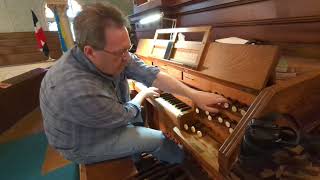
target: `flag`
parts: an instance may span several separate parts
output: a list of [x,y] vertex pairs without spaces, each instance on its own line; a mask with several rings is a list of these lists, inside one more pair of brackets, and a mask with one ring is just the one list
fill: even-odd
[[58,30],[58,33],[61,46],[63,52],[66,52],[68,49],[68,47],[65,40],[66,34],[65,36],[65,32],[64,28],[65,29],[60,22],[60,19],[58,14],[56,10],[53,11]]
[[46,42],[46,38],[43,30],[42,27],[41,27],[37,17],[33,11],[34,10],[31,10],[32,14],[33,21],[35,30],[35,34],[38,46],[41,52],[42,51],[46,57],[49,57],[49,50],[48,46]]

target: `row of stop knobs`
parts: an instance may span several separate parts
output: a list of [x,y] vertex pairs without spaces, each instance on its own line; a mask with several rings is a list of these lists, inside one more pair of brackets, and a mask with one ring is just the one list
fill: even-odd
[[190,133],[194,133],[195,134],[199,137],[203,137],[206,131],[207,132],[208,132],[208,128],[207,128],[200,123],[196,123],[196,124],[189,126],[191,125],[185,124],[184,125],[184,130]]
[[[225,115],[223,114],[214,114],[210,113],[207,111],[205,111],[205,115],[206,115],[208,120],[210,121],[214,121],[220,123],[218,124],[223,124],[227,127],[230,134],[234,131],[234,129],[237,124],[238,123],[234,120],[232,120]],[[203,113],[202,110],[201,110],[198,108],[195,109],[197,116],[200,116],[200,119]]]
[[238,113],[242,115],[243,116],[244,116],[248,109],[248,105],[242,103],[236,100],[229,98],[231,97],[226,97],[222,94],[220,94],[216,92],[214,93],[217,94],[218,94],[226,98],[230,102],[226,103],[223,103],[222,106],[226,109],[227,109],[232,112],[234,113]]

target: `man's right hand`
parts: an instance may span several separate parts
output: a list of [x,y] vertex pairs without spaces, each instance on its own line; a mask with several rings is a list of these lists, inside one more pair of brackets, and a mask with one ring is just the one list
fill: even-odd
[[208,111],[213,113],[217,113],[219,112],[219,108],[217,107],[224,107],[218,104],[228,103],[228,100],[220,95],[219,95],[212,93],[207,92],[199,91],[194,90],[190,97],[197,105],[197,106],[203,110]]

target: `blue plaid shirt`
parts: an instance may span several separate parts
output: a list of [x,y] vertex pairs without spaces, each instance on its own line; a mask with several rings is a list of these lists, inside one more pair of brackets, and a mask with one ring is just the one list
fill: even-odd
[[109,140],[114,142],[114,130],[131,122],[140,121],[140,106],[130,101],[128,84],[127,79],[132,79],[144,83],[147,87],[151,86],[159,70],[158,68],[145,65],[137,56],[131,53],[131,59],[123,72],[118,77],[112,77],[102,73],[91,63],[77,46],[75,46],[60,58],[54,66],[49,69],[42,82],[40,92],[40,105],[44,120],[44,127],[49,143],[62,153],[70,157],[67,159],[72,159],[72,156],[78,154],[85,154],[91,151],[90,147]]

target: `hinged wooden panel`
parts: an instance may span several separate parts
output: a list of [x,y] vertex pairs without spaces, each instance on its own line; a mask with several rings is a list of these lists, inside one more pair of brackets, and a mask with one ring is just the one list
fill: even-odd
[[224,96],[229,97],[233,99],[236,99],[241,102],[246,104],[249,105],[253,102],[256,96],[256,95],[248,93],[232,87],[217,82],[211,81],[211,91],[214,92],[218,92],[219,94],[223,94]]
[[151,60],[147,59],[143,59],[144,63],[150,66],[154,65],[153,64]]
[[187,72],[183,72],[183,82],[185,82],[185,83],[202,90],[206,91],[210,91],[211,89],[211,82],[209,80],[202,78],[198,76],[196,76]]
[[278,60],[278,49],[276,46],[258,45],[239,45],[231,44],[215,43],[211,43],[208,50],[207,55],[201,68],[202,73],[225,81],[230,82],[244,86],[250,88],[257,90],[261,90],[265,85]]
[[179,80],[182,80],[182,71],[179,70],[165,64],[162,64],[158,67],[162,70],[160,71],[163,71],[167,73],[171,76]]
[[137,47],[136,54],[140,56],[147,57],[150,55],[153,45],[153,39],[140,39]]

